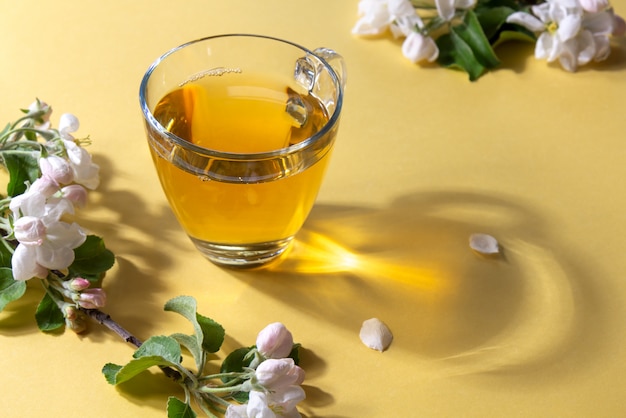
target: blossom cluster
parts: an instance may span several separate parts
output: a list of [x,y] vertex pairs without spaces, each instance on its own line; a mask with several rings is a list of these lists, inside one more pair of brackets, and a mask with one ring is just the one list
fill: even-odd
[[226,418],[241,418],[264,417],[271,418],[279,416],[290,418],[297,418],[301,416],[296,408],[297,403],[305,399],[305,393],[301,386],[305,376],[303,369],[296,365],[293,359],[288,357],[293,347],[293,336],[283,324],[278,322],[268,325],[258,335],[256,343],[256,349],[261,361],[256,368],[250,378],[245,384],[242,390],[249,391],[249,399],[247,403],[239,405],[230,404],[226,412]]
[[535,57],[552,62],[558,59],[563,68],[572,72],[576,71],[578,66],[587,64],[592,61],[603,61],[610,55],[610,46],[609,39],[611,35],[622,36],[626,30],[626,24],[620,16],[615,15],[609,4],[608,0],[549,0],[544,3],[532,6],[529,12],[516,12],[507,17],[507,22],[520,25],[538,35],[535,50]]
[[622,36],[626,28],[623,18],[615,14],[608,0],[523,0],[514,2],[505,0],[435,0],[431,2],[416,0],[360,0],[358,7],[359,18],[352,30],[355,35],[374,36],[390,31],[395,38],[403,38],[402,54],[414,63],[438,61],[443,66],[460,68],[469,73],[472,80],[476,79],[486,70],[499,65],[493,47],[505,39],[504,33],[517,33],[517,38],[524,37],[536,42],[535,57],[550,62],[558,59],[565,70],[574,71],[581,65],[606,59],[610,52],[609,37]]
[[17,283],[36,278],[41,279],[47,291],[47,297],[55,304],[54,309],[62,313],[68,327],[78,332],[84,330],[84,321],[78,308],[93,309],[102,307],[106,302],[106,294],[102,288],[92,286],[95,277],[83,277],[68,270],[75,260],[75,251],[87,241],[89,235],[75,222],[69,223],[64,220],[67,215],[73,215],[76,207],[85,207],[87,200],[87,189],[94,190],[99,185],[99,167],[92,160],[91,155],[81,146],[88,141],[76,139],[72,134],[79,129],[79,120],[72,114],[66,113],[60,116],[58,129],[51,128],[50,118],[53,109],[44,102],[37,100],[24,110],[25,115],[16,122],[8,125],[0,134],[0,155],[2,163],[10,177],[6,197],[1,200],[1,211],[0,228],[5,232],[1,238],[2,250],[10,255],[11,276]]
[[[86,235],[77,223],[68,224],[60,220],[63,214],[74,214],[74,205],[81,207],[86,204],[87,192],[85,188],[94,189],[98,184],[98,166],[94,164],[88,152],[77,145],[71,133],[79,128],[79,120],[73,114],[63,114],[60,119],[57,138],[47,142],[43,149],[48,156],[40,156],[38,162],[41,174],[28,188],[26,192],[13,198],[9,205],[12,215],[14,236],[19,243],[12,258],[13,275],[16,280],[27,280],[34,277],[46,278],[50,270],[64,270],[71,264],[74,258],[73,250],[85,241]],[[29,112],[43,112],[42,124],[36,127],[41,130],[49,124],[50,106],[38,101],[30,105]]]

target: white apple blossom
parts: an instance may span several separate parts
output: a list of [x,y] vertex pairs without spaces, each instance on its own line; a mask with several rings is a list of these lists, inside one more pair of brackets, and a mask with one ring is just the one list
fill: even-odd
[[438,58],[439,52],[438,48],[434,40],[430,37],[417,32],[411,32],[404,41],[402,47],[402,52],[405,57],[415,63],[425,60],[429,62],[433,62]]
[[507,18],[507,22],[520,25],[539,35],[535,48],[535,57],[552,62],[558,59],[563,68],[569,71],[576,71],[578,66],[586,64],[593,60],[600,61],[606,58],[610,51],[608,36],[613,32],[613,15],[608,11],[601,11],[597,13],[591,13],[585,12],[577,0],[548,0],[547,2],[531,7],[532,14],[521,12],[513,13]]
[[58,184],[68,184],[72,182],[74,178],[73,170],[67,160],[56,155],[52,155],[40,159],[39,162],[42,177],[46,177],[52,180]]
[[249,391],[249,399],[247,403],[242,405],[230,405],[226,412],[226,418],[276,417],[297,418],[301,416],[296,408],[297,403],[303,400],[306,396],[304,391],[300,385],[304,380],[304,370],[295,364],[294,360],[290,358],[282,358],[278,359],[268,359],[259,364],[250,380],[246,381],[243,385],[243,390]]
[[595,13],[606,9],[610,6],[608,0],[579,0],[581,7],[588,12]]
[[31,190],[13,199],[10,206],[14,216],[14,236],[19,243],[12,257],[12,267],[14,280],[27,280],[33,277],[45,278],[49,270],[62,270],[68,267],[74,260],[74,249],[81,245],[86,239],[86,235],[77,223],[69,224],[61,221],[61,216],[66,213],[73,213],[73,207],[67,199],[48,199],[42,194]]
[[74,137],[71,134],[79,129],[80,125],[78,118],[74,115],[69,113],[65,113],[61,115],[59,121],[59,125],[58,129],[60,134],[63,139],[73,141]]
[[88,196],[87,191],[83,186],[76,184],[72,184],[61,188],[60,192],[60,196],[70,201],[71,203],[80,208],[84,207],[86,205]]
[[379,35],[390,29],[395,37],[404,36],[418,24],[421,25],[421,21],[414,8],[409,0],[360,0],[358,7],[359,19],[352,30],[352,34],[363,35]]
[[88,151],[78,145],[72,140],[63,140],[63,143],[67,152],[69,164],[73,172],[75,182],[81,184],[89,189],[95,189],[99,184],[99,166],[92,162],[91,156]]
[[277,417],[290,418],[300,418],[301,416],[296,407],[298,403],[307,397],[304,391],[300,386],[294,385],[270,391],[260,391],[252,390],[249,394],[249,399],[246,404],[238,405],[231,404],[226,411],[225,418],[273,418]]
[[261,363],[257,368],[255,372],[254,381],[268,390],[273,390],[293,385],[298,385],[302,383],[304,379],[304,371],[300,367],[296,365],[293,359],[289,358],[282,358],[280,359],[269,359]]
[[435,3],[438,14],[442,19],[448,22],[453,20],[455,16],[457,9],[463,10],[467,10],[473,8],[476,4],[476,0],[435,0]]
[[[33,193],[35,192],[41,195],[45,198],[49,197],[53,195],[59,191],[59,186],[57,182],[50,178],[46,176],[36,179],[28,190]],[[17,199],[18,203],[21,195],[14,198],[13,200]]]

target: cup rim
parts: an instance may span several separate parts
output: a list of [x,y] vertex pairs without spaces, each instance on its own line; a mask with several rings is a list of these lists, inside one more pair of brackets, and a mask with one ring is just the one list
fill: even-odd
[[[142,79],[139,91],[140,104],[144,118],[159,134],[166,137],[180,147],[190,150],[195,153],[215,158],[234,160],[258,160],[267,159],[300,151],[321,139],[335,126],[338,121],[342,107],[344,90],[341,81],[333,68],[327,61],[320,57],[311,50],[296,43],[272,36],[246,33],[229,33],[209,36],[193,40],[182,44],[169,50],[160,56],[149,66]],[[257,38],[280,42],[299,49],[318,58],[329,72],[338,89],[338,93],[334,112],[322,128],[304,141],[278,149],[270,151],[247,153],[220,151],[196,145],[166,130],[154,116],[148,106],[146,98],[147,85],[152,74],[159,64],[171,55],[189,46],[214,39],[228,37]]]

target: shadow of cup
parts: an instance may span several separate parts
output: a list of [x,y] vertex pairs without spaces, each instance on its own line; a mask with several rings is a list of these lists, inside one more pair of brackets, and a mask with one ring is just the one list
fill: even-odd
[[[584,322],[584,310],[593,304],[593,292],[580,292],[579,287],[584,280],[581,269],[572,268],[553,250],[559,247],[548,239],[546,226],[531,211],[501,198],[465,193],[424,193],[400,198],[384,209],[317,205],[288,254],[279,262],[262,271],[234,273],[242,280],[249,280],[251,285],[332,325],[354,330],[356,340],[362,320],[377,316],[388,325],[395,335],[391,348],[409,351],[438,373],[465,374],[499,371],[528,371],[545,366],[583,340],[584,329],[593,328]],[[499,240],[502,251],[495,257],[487,257],[473,252],[468,245],[469,235],[478,232],[491,234]],[[578,299],[582,293],[587,300]]]

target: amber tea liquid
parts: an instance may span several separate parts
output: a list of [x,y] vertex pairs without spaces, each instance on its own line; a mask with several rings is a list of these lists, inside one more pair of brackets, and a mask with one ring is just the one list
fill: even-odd
[[[297,169],[299,156],[292,156],[251,165],[249,171],[244,163],[231,163],[208,158],[180,157],[181,150],[176,147],[164,153],[151,146],[152,155],[165,193],[180,222],[192,239],[227,245],[243,245],[281,240],[293,236],[302,225],[313,205],[327,165],[333,138],[329,137],[323,148],[315,150],[316,161],[305,169]],[[327,123],[329,116],[320,102],[311,96],[299,95],[279,82],[266,77],[241,74],[227,74],[218,77],[210,76],[185,84],[163,97],[153,110],[153,114],[163,127],[180,138],[207,149],[224,152],[245,154],[275,151],[303,141],[315,134]],[[334,136],[336,131],[330,130],[327,135]]]

